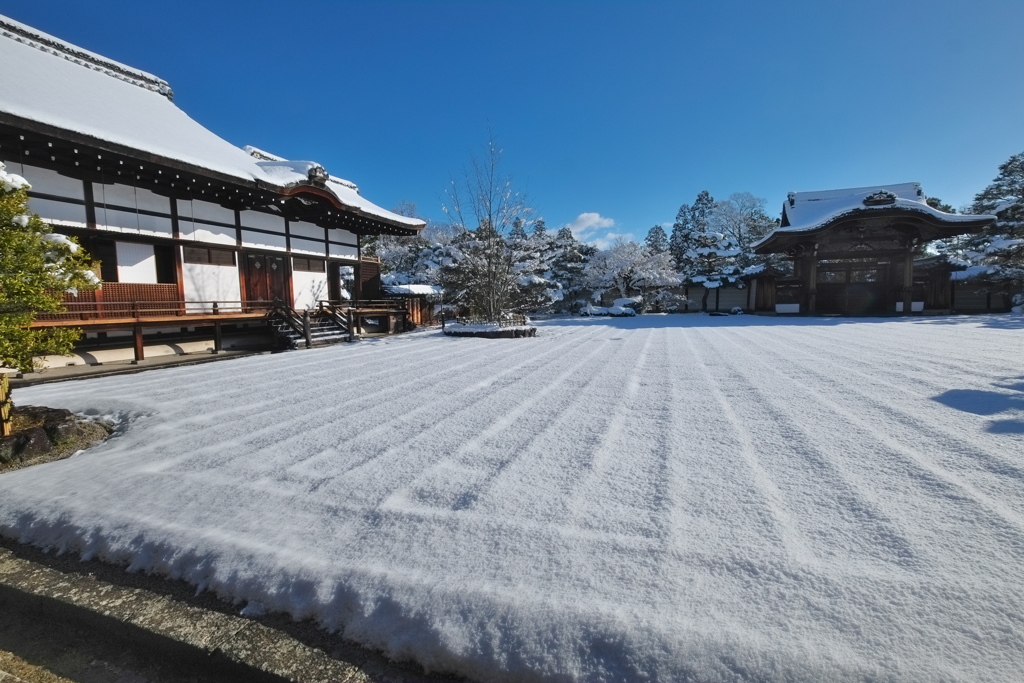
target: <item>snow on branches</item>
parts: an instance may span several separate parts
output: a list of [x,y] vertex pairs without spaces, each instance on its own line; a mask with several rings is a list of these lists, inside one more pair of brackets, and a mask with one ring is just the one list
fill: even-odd
[[61,311],[64,291],[76,293],[81,289],[93,289],[99,281],[89,268],[87,256],[72,239],[53,233],[37,216],[29,214],[27,190],[31,187],[23,177],[7,172],[5,166],[0,162],[0,365],[17,368],[26,371],[33,368],[33,358],[38,355],[68,353],[79,332],[72,329],[36,330],[28,328],[36,314]]

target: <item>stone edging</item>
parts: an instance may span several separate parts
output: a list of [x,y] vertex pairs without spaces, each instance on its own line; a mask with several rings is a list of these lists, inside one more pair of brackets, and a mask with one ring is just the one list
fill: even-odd
[[72,619],[107,632],[111,632],[163,656],[196,659],[204,667],[244,668],[253,681],[277,681],[339,683],[413,683],[439,679],[433,676],[416,675],[401,667],[381,663],[382,657],[365,652],[366,663],[355,664],[332,657],[322,650],[307,645],[286,633],[251,619],[202,608],[146,589],[110,584],[90,574],[66,572],[27,559],[0,545],[0,601],[55,619]]

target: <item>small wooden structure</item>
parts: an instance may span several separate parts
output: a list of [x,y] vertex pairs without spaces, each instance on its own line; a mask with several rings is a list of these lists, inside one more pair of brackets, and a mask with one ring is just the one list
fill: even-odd
[[408,313],[408,321],[417,326],[433,325],[438,322],[434,314],[435,307],[443,302],[443,289],[439,286],[420,284],[384,284],[381,289],[385,297],[392,300],[405,300]]
[[[992,216],[946,214],[927,205],[923,191],[916,182],[893,185],[815,192],[790,193],[783,207],[781,226],[753,246],[758,254],[784,254],[793,261],[793,275],[786,276],[777,271],[751,276],[751,286],[762,291],[754,310],[773,310],[779,313],[870,315],[950,310],[952,292],[949,274],[954,267],[935,259],[921,259],[923,245],[930,241],[979,231],[996,219]],[[766,289],[774,289],[774,298],[767,293]]]

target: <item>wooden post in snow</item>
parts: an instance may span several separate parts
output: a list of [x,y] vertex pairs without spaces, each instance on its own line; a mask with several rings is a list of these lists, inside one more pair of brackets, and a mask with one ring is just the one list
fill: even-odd
[[133,341],[134,357],[133,364],[137,364],[145,359],[144,352],[144,343],[143,330],[141,325],[137,324],[133,327]]
[[11,435],[13,431],[12,410],[12,402],[10,396],[10,387],[7,373],[0,371],[0,436],[7,436]]

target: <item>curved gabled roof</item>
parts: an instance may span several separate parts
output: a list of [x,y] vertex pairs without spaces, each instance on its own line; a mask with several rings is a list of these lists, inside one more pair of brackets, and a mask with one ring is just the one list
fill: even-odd
[[186,166],[289,194],[302,185],[329,189],[326,197],[340,209],[350,210],[402,228],[418,230],[425,222],[389,212],[362,197],[353,183],[327,177],[324,185],[316,185],[308,172],[313,167],[323,168],[314,162],[288,162],[282,159],[266,164],[203,127],[172,102],[173,93],[167,81],[85,50],[0,15],[0,119],[30,121],[124,149],[135,150]]
[[855,223],[877,223],[913,225],[919,229],[923,240],[936,239],[940,237],[975,232],[995,220],[994,216],[948,214],[929,206],[919,183],[901,183],[897,184],[810,192],[791,192],[783,206],[781,225],[751,247],[758,253],[773,253],[785,250],[808,237],[833,229],[840,224]]

